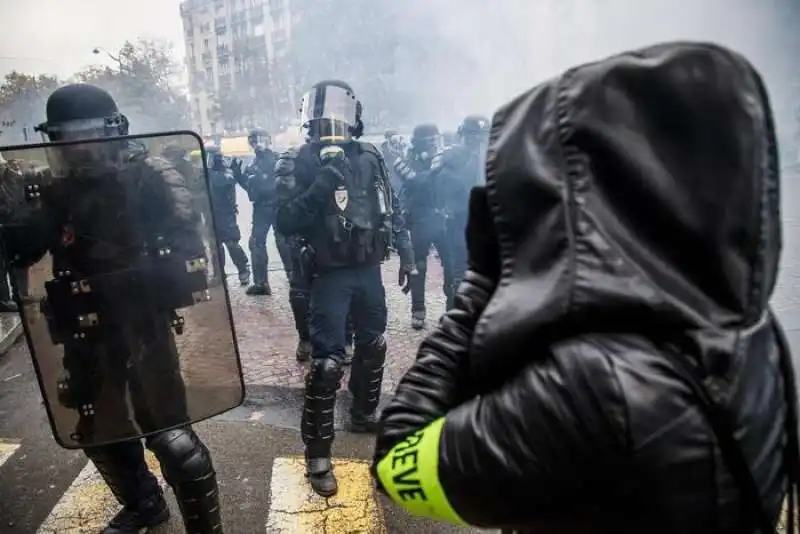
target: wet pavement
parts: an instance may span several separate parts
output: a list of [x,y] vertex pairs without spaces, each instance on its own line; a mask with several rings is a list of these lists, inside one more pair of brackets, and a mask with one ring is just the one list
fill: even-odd
[[[220,489],[223,523],[227,534],[247,534],[261,532],[269,534],[452,534],[478,531],[447,526],[413,518],[375,493],[367,469],[372,453],[372,439],[368,436],[348,434],[340,429],[347,401],[343,395],[337,408],[338,431],[334,449],[335,461],[340,483],[340,495],[327,500],[314,496],[307,486],[299,459],[303,451],[298,430],[301,390],[255,385],[248,388],[248,399],[242,407],[194,426],[212,453]],[[27,350],[23,344],[17,344],[0,362],[0,532],[7,534],[94,534],[119,509],[109,491],[80,451],[62,449],[53,441]],[[177,534],[182,531],[175,501],[168,491],[173,518],[151,532]],[[158,464],[150,456],[149,463],[158,476]]]

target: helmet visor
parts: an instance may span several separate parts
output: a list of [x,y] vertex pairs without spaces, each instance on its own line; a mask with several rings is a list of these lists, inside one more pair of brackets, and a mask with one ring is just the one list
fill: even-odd
[[357,121],[357,101],[353,92],[340,87],[327,85],[313,88],[303,96],[301,111],[301,119],[304,124],[310,124],[317,121],[327,125],[323,128],[316,128],[317,133],[312,131],[316,129],[311,127],[312,132],[317,134],[321,141],[337,141],[340,137],[349,138],[349,129],[355,126]]
[[269,149],[271,145],[271,138],[268,134],[259,133],[258,134],[252,135],[250,139],[251,145],[254,150],[258,150],[263,151]]

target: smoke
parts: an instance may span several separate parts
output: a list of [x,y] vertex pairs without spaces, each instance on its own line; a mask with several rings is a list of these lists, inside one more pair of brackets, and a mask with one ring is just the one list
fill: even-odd
[[[409,107],[390,116],[409,118],[410,122],[436,121],[442,129],[453,129],[466,114],[478,113],[489,115],[500,105],[534,85],[576,64],[600,59],[614,53],[671,40],[695,40],[717,42],[746,55],[764,75],[773,96],[780,131],[785,138],[797,128],[789,108],[797,102],[798,87],[792,88],[800,79],[792,56],[800,51],[800,13],[797,0],[565,0],[407,0],[403,2],[362,2],[362,11],[383,10],[385,23],[379,28],[328,19],[328,24],[346,24],[363,37],[362,48],[376,47],[384,50],[384,61],[393,65],[388,76],[386,65],[370,65],[384,83],[396,85],[390,101],[369,101],[383,96],[368,88],[363,96],[366,113],[376,113],[384,108]],[[318,32],[319,39],[305,41],[305,47],[325,48],[328,58],[338,45],[330,40],[330,33]],[[350,80],[356,90],[372,81],[363,77]],[[350,61],[364,61],[357,54]]]

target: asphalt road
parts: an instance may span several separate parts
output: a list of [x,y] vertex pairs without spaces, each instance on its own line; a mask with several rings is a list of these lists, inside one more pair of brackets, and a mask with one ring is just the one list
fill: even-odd
[[[262,532],[281,534],[328,533],[431,533],[470,532],[415,519],[375,495],[366,469],[372,450],[370,438],[339,432],[335,446],[335,456],[341,484],[340,497],[327,501],[316,497],[307,489],[297,457],[303,454],[298,427],[301,396],[299,390],[255,386],[243,406],[224,415],[196,425],[196,429],[212,452],[220,486],[222,510],[226,532],[235,534]],[[30,533],[94,533],[117,508],[81,452],[62,449],[53,441],[27,349],[19,343],[0,360],[0,532],[17,534]],[[182,532],[177,512],[169,523],[153,532]],[[337,411],[343,414],[347,399],[342,395]]]
[[[340,496],[327,501],[314,496],[303,479],[300,457],[302,450],[298,427],[301,412],[303,367],[296,365],[290,352],[295,340],[288,312],[282,270],[270,236],[270,265],[275,293],[272,297],[246,297],[241,287],[232,286],[232,300],[247,384],[247,395],[243,406],[195,426],[212,452],[219,479],[223,517],[227,533],[311,534],[360,533],[433,533],[470,532],[415,519],[375,495],[366,467],[372,451],[370,438],[338,432],[334,453],[341,486]],[[27,349],[19,343],[0,359],[0,533],[96,533],[117,508],[111,496],[80,452],[61,449],[52,438]],[[772,302],[787,331],[796,353],[800,349],[800,293],[795,291],[800,265],[800,202],[800,179],[784,180],[784,244],[780,281]],[[412,360],[421,334],[408,331],[408,299],[387,284],[390,318],[388,338],[391,361],[385,393],[389,395],[397,379]],[[440,274],[431,266],[428,293],[432,304],[431,319],[441,310]],[[252,212],[244,194],[240,198],[240,224],[246,246]],[[178,516],[154,532],[182,532]],[[342,392],[337,409],[340,429],[349,398]],[[394,267],[387,263],[387,275]]]

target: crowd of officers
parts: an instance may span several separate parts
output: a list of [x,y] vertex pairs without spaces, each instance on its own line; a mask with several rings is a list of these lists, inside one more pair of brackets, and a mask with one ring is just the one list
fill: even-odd
[[[469,189],[481,181],[489,120],[470,115],[459,128],[459,142],[446,147],[436,125],[424,124],[415,128],[408,148],[399,134],[388,131],[381,147],[358,140],[363,135],[362,106],[348,83],[332,79],[315,84],[304,97],[301,113],[307,142],[280,155],[272,150],[269,133],[255,128],[247,138],[256,155],[250,164],[225,157],[217,146],[205,146],[207,179],[187,147],[172,143],[155,153],[132,140],[129,144],[109,143],[109,150],[87,151],[83,145],[47,149],[48,175],[76,173],[68,165],[76,156],[91,157],[96,168],[121,158],[142,167],[150,178],[163,181],[174,195],[172,209],[147,217],[179,229],[187,236],[200,235],[211,257],[210,284],[223,278],[226,250],[238,270],[238,280],[249,295],[271,295],[266,239],[272,228],[290,288],[290,301],[298,334],[297,361],[309,363],[301,425],[309,483],[317,493],[327,497],[338,492],[331,456],[335,396],[347,365],[352,365],[348,387],[353,398],[349,427],[352,432],[375,433],[386,352],[387,305],[381,265],[394,252],[399,258],[398,284],[413,300],[412,327],[422,329],[425,322],[425,281],[428,257],[434,247],[444,268],[448,306],[466,267],[465,223]],[[216,480],[210,453],[189,426],[151,434],[145,445],[156,453],[168,482],[176,492],[188,532],[221,532]],[[105,529],[109,533],[134,532],[166,521],[168,513],[162,492],[145,466],[142,445],[136,440],[84,448],[124,508]],[[46,141],[75,141],[128,135],[128,122],[109,93],[88,84],[71,84],[56,90],[47,102],[47,121],[38,127]],[[49,251],[55,269],[66,261],[69,272],[80,274],[75,254],[93,255],[93,249],[57,244],[46,231],[39,242],[35,218],[27,221],[4,228],[3,241],[12,259],[6,268],[23,273]],[[236,187],[244,189],[253,205],[252,231],[249,244],[252,269],[242,245],[237,215]],[[131,357],[161,358],[179,369],[171,343],[149,345],[159,354],[141,355],[131,345]],[[86,212],[87,224],[110,226]],[[2,204],[13,212],[14,201],[10,191]],[[103,352],[102,342],[91,350]],[[71,349],[65,345],[65,363]]]
[[[465,233],[469,190],[482,181],[489,120],[477,115],[466,116],[449,145],[435,124],[420,124],[413,130],[409,147],[396,131],[387,131],[380,147],[357,140],[363,132],[362,108],[348,84],[336,80],[320,82],[305,97],[302,121],[306,129],[306,143],[279,155],[272,150],[270,135],[263,129],[254,129],[247,138],[256,156],[249,165],[224,156],[217,146],[207,146],[209,179],[221,264],[225,265],[223,245],[235,263],[242,286],[251,282],[248,295],[271,295],[266,241],[270,229],[274,229],[276,245],[290,284],[289,299],[298,336],[297,361],[312,361],[307,378],[302,430],[307,449],[309,482],[320,495],[333,495],[338,487],[332,470],[333,406],[344,366],[353,364],[348,387],[353,396],[350,430],[357,432],[375,431],[386,350],[387,307],[380,265],[395,250],[400,258],[399,284],[412,298],[411,327],[422,330],[426,320],[425,289],[428,257],[434,249],[445,273],[443,291],[449,309],[467,264]],[[253,205],[251,236],[249,242],[252,270],[239,243],[241,235],[237,222],[236,186],[245,189]]]

